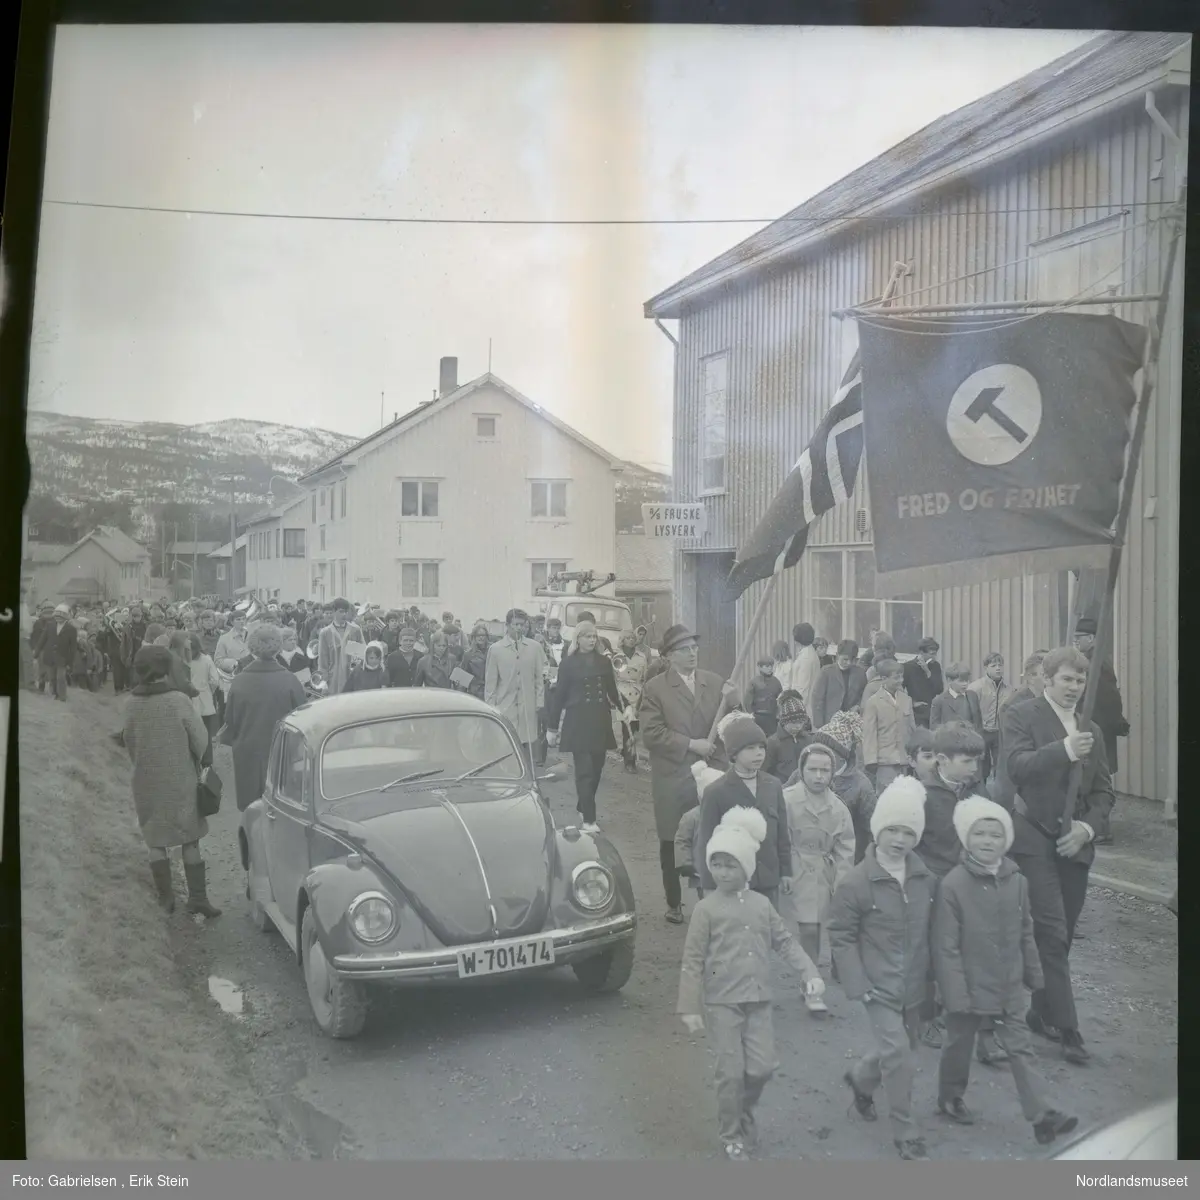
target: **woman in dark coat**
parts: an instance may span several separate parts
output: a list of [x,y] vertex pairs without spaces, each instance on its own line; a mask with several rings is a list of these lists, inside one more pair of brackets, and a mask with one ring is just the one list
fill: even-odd
[[222,742],[232,747],[237,807],[241,812],[262,795],[265,788],[268,761],[275,725],[287,714],[306,702],[305,690],[295,675],[276,660],[283,646],[279,627],[263,624],[255,627],[246,640],[254,659],[233,678],[227,698]]
[[562,717],[560,746],[574,755],[577,806],[586,832],[597,832],[595,798],[608,750],[617,749],[610,710],[623,708],[611,660],[599,652],[597,628],[590,622],[583,621],[576,628],[573,643],[559,670],[556,684],[548,699],[547,724],[549,730],[557,730]]
[[174,912],[175,904],[168,850],[181,845],[189,896],[188,911],[213,918],[221,914],[207,900],[205,868],[197,843],[207,832],[207,821],[199,814],[197,788],[200,762],[207,757],[209,735],[190,699],[175,688],[169,677],[172,655],[164,646],[143,646],[134,658],[135,685],[125,711],[122,741],[132,761],[132,791],[141,832],[148,847],[151,870],[161,906],[168,912]]

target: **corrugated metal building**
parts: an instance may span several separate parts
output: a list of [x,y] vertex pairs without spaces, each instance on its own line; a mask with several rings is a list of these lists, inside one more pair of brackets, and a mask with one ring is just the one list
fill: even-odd
[[[679,320],[674,395],[674,473],[677,500],[704,499],[709,530],[701,542],[676,548],[676,617],[694,626],[705,640],[704,662],[728,672],[764,584],[754,585],[736,606],[721,603],[719,583],[825,412],[856,347],[856,324],[834,313],[881,298],[897,263],[906,265],[891,303],[906,306],[1069,299],[1081,295],[1158,293],[1169,233],[1166,219],[1185,175],[1191,50],[1187,34],[1109,33],[1011,85],[935,122],[646,303],[647,317]],[[867,638],[871,628],[889,629],[908,651],[924,632],[940,640],[942,662],[963,658],[977,673],[988,650],[1003,652],[1013,677],[1033,649],[1065,644],[1073,604],[1088,612],[1098,581],[1088,573],[1017,578],[882,601],[875,594],[865,471],[853,497],[816,526],[800,565],[782,576],[757,638],[759,653],[799,620],[811,620],[825,636]],[[1121,744],[1120,791],[1161,801],[1176,797],[1179,440],[1183,253],[1176,266],[1177,297],[1167,328],[1114,614],[1114,661],[1133,733]],[[1151,302],[1113,308],[1129,321],[1149,321]],[[1181,153],[1148,111],[1147,94],[1182,146]]]

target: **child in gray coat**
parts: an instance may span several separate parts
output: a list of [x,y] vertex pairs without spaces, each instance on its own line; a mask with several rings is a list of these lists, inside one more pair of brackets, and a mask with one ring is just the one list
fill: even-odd
[[684,945],[677,1010],[689,1031],[696,1034],[707,1025],[716,1051],[716,1084],[720,1138],[729,1161],[745,1161],[756,1140],[754,1110],[775,1068],[769,950],[779,953],[804,978],[806,996],[822,996],[825,987],[817,969],[766,897],[747,886],[756,866],[758,849],[767,832],[767,821],[757,809],[738,806],[726,812],[706,846],[706,863],[718,890],[705,896],[694,909]]

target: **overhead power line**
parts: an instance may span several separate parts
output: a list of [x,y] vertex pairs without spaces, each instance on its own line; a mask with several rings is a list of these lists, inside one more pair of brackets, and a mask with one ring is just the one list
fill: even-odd
[[1115,212],[1146,207],[1169,207],[1169,201],[1132,201],[1124,202],[957,211],[930,207],[872,215],[850,212],[796,216],[745,218],[588,219],[406,217],[336,214],[287,213],[119,204],[52,199],[47,199],[45,205],[115,211],[252,219],[399,225],[476,225],[550,227],[751,225],[786,224],[819,224],[838,221],[867,221],[891,222],[914,216],[929,215],[957,219],[990,219],[996,216],[1056,212]]

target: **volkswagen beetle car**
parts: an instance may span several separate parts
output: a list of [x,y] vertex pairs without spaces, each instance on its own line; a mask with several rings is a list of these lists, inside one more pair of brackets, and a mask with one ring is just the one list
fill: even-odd
[[624,986],[632,969],[636,916],[631,883],[617,850],[601,835],[556,827],[512,728],[494,709],[468,694],[434,689],[383,689],[328,698],[294,710],[275,729],[264,794],[246,808],[238,832],[251,916],[259,929],[277,928],[298,957],[316,1022],[327,1035],[350,1039],[363,1029],[371,988],[408,981],[462,980],[570,966],[583,988],[612,992]]

